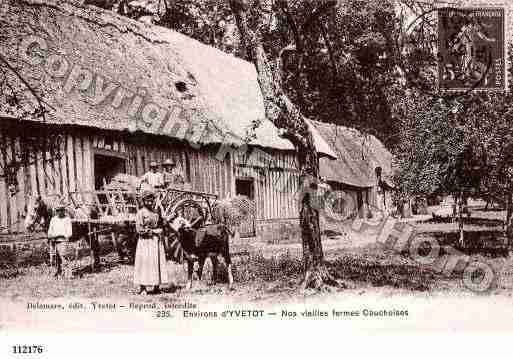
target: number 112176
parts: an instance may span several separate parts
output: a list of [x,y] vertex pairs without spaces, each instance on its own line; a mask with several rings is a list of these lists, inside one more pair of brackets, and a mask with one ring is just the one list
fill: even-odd
[[12,348],[13,354],[42,354],[44,351],[44,347],[41,345],[13,345]]

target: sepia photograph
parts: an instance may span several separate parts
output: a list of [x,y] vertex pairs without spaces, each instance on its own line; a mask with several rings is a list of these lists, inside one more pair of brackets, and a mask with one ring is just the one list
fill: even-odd
[[[511,332],[513,328],[513,89],[513,0],[0,0],[0,333],[164,333],[187,336],[202,333],[261,335],[291,328],[322,332]],[[0,348],[13,357],[50,355],[44,342],[24,341]]]

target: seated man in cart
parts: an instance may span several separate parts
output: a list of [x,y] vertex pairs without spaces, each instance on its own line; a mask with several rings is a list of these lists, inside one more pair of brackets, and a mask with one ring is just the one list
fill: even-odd
[[159,189],[164,188],[164,178],[163,174],[158,171],[158,167],[157,162],[154,161],[150,162],[150,171],[149,171],[143,175],[141,181],[141,185],[146,184],[153,189]]
[[64,273],[64,277],[71,278],[72,276],[72,261],[67,258],[75,255],[75,251],[70,241],[72,234],[72,223],[70,218],[66,213],[66,205],[61,201],[55,208],[56,214],[51,218],[48,231],[48,238],[50,246],[51,259],[55,255],[57,269],[54,277],[56,277]]
[[181,172],[176,166],[176,163],[172,159],[168,158],[163,162],[164,172],[163,176],[164,178],[164,184],[165,188],[170,188],[183,189],[184,183],[185,183],[183,174]]

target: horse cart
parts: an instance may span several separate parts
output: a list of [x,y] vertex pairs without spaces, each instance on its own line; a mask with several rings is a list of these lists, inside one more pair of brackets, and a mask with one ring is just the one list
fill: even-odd
[[[93,271],[99,264],[99,235],[109,236],[121,260],[127,257],[133,258],[136,240],[135,225],[135,217],[140,204],[140,191],[112,190],[98,190],[94,191],[73,192],[69,194],[70,205],[75,209],[75,214],[72,219],[74,230],[87,239],[91,254]],[[163,218],[168,220],[175,217],[180,216],[190,221],[200,221],[204,223],[212,222],[212,206],[217,199],[217,195],[207,193],[170,188],[166,189],[155,190],[156,199],[155,208]],[[120,236],[124,236],[124,240],[120,240]]]

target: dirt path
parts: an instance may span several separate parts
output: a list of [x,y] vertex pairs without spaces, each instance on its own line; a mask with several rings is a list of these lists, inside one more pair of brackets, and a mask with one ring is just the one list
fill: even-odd
[[[386,250],[376,244],[376,236],[372,234],[353,233],[349,236],[342,236],[323,240],[323,246],[330,269],[340,277],[346,288],[322,293],[298,293],[298,284],[301,279],[302,265],[301,260],[302,248],[300,243],[270,244],[253,239],[233,250],[247,253],[234,257],[235,278],[237,290],[233,292],[228,291],[224,283],[210,285],[205,281],[195,283],[195,289],[191,292],[185,291],[186,276],[184,266],[168,263],[168,271],[173,281],[165,293],[149,298],[138,297],[132,282],[133,266],[117,263],[117,256],[112,253],[102,257],[103,265],[101,272],[88,274],[73,280],[55,280],[51,275],[51,269],[44,265],[24,267],[10,272],[0,269],[0,299],[18,301],[33,298],[41,300],[76,297],[91,299],[125,298],[131,301],[156,301],[173,302],[186,299],[202,302],[207,301],[273,303],[301,300],[313,296],[317,299],[363,295],[383,297],[389,296],[438,297],[468,296],[472,297],[476,295],[461,285],[461,273],[455,273],[448,276],[420,265],[404,255]],[[509,257],[488,257],[500,270],[499,277],[493,290],[487,294],[509,296],[513,293],[513,264]],[[205,278],[211,278],[211,265],[207,264]],[[485,258],[480,254],[476,258]]]

